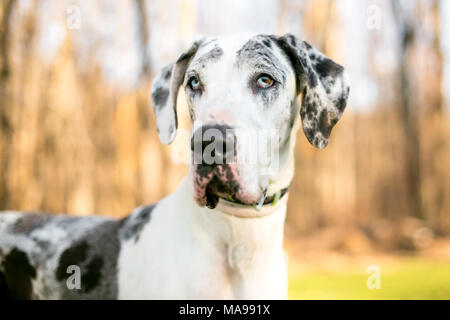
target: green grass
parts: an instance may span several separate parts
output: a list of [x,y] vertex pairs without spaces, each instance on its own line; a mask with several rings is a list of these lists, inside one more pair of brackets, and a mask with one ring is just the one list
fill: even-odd
[[366,283],[369,276],[366,272],[367,266],[344,268],[338,271],[319,270],[315,271],[304,271],[294,270],[290,272],[289,299],[450,299],[450,262],[434,262],[415,259],[403,259],[394,263],[380,264],[381,278],[381,289],[368,289]]

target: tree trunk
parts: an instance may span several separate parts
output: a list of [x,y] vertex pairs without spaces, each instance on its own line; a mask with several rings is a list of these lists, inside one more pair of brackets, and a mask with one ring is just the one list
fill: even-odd
[[15,0],[5,0],[0,3],[2,16],[0,23],[0,93],[0,135],[1,133],[0,147],[0,209],[7,209],[10,205],[10,197],[8,181],[8,174],[10,157],[12,145],[12,141],[13,127],[11,121],[11,110],[7,107],[8,98],[10,94],[9,89],[10,70],[9,53],[11,29],[11,18],[13,9],[15,4]]
[[427,200],[427,207],[426,205],[427,214],[431,224],[436,231],[440,232],[442,224],[444,201],[444,188],[445,184],[443,172],[445,172],[444,154],[445,142],[445,134],[443,130],[443,98],[442,89],[444,60],[441,48],[441,40],[440,35],[441,29],[440,18],[440,0],[435,0],[431,9],[432,17],[432,25],[433,45],[432,56],[430,60],[431,67],[426,69],[431,73],[426,77],[430,80],[427,87],[428,94],[426,96],[427,103],[425,104],[427,108],[426,113],[426,124],[430,134],[429,139],[430,148],[427,154],[427,168],[429,176],[430,197]]
[[143,0],[135,0],[136,2],[138,21],[138,30],[140,43],[141,47],[142,59],[141,65],[142,65],[141,75],[141,79],[148,79],[151,71],[149,51],[148,49],[149,35],[147,13],[145,4]]
[[414,103],[415,99],[412,99],[413,91],[411,87],[412,76],[409,72],[412,68],[409,63],[409,54],[415,38],[415,28],[412,22],[403,15],[401,5],[398,1],[391,1],[394,16],[396,20],[399,32],[400,46],[399,93],[399,103],[397,105],[398,111],[403,129],[404,137],[404,145],[406,184],[406,190],[408,193],[408,205],[411,215],[419,218],[423,218],[422,206],[421,187],[420,152],[420,144],[418,126],[417,107]]

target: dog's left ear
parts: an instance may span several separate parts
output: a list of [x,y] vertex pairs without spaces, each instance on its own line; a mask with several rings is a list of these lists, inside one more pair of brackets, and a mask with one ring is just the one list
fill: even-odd
[[304,132],[309,142],[316,147],[322,149],[327,146],[329,137],[332,129],[340,118],[345,108],[349,94],[349,87],[347,78],[343,67],[334,62],[319,51],[311,46],[305,41],[301,41],[291,34],[284,35],[286,36],[276,38],[277,44],[288,57],[294,69],[296,80],[297,94],[302,93],[302,102],[300,112]]
[[202,41],[201,40],[193,43],[191,47],[179,57],[177,61],[164,67],[157,76],[153,80],[151,93],[157,124],[157,129],[161,143],[168,145],[175,139],[178,125],[176,105],[177,105],[177,98],[179,89],[184,79],[185,73],[190,61],[197,51]]

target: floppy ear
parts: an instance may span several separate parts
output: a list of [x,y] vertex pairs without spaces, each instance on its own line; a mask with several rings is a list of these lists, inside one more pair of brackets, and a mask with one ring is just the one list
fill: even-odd
[[202,41],[196,41],[190,48],[180,56],[176,62],[165,66],[153,80],[151,94],[153,102],[153,106],[156,118],[159,137],[162,143],[168,145],[175,139],[178,125],[176,108],[178,91],[183,81],[188,64],[197,51]]
[[347,78],[343,67],[328,58],[316,49],[310,46],[307,42],[298,40],[295,36],[288,34],[277,39],[278,45],[287,55],[294,69],[296,77],[297,94],[302,93],[302,101],[300,112],[304,132],[309,142],[316,147],[322,149],[327,146],[329,137],[332,129],[340,118],[346,106],[349,93],[349,87]]

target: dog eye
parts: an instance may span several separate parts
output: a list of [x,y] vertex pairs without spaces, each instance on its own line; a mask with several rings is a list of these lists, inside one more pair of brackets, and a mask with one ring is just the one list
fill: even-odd
[[188,86],[193,90],[196,91],[201,89],[201,85],[199,79],[196,77],[194,76],[190,78],[188,82]]
[[257,87],[264,89],[271,87],[274,83],[274,81],[270,76],[266,75],[263,75],[258,78],[256,83]]

